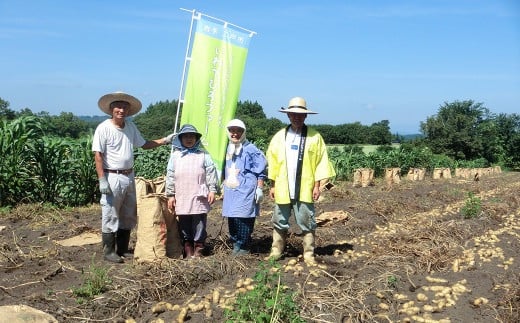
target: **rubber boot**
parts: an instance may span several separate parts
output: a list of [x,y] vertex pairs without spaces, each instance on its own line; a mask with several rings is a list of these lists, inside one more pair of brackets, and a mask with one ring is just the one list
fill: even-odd
[[120,229],[117,231],[116,240],[117,254],[121,257],[128,258],[132,258],[133,254],[129,251],[128,247],[129,247],[130,236],[131,230],[126,230]]
[[184,251],[185,259],[188,259],[193,258],[194,254],[194,247],[192,242],[190,241],[185,241],[184,244]]
[[303,238],[303,256],[304,260],[307,265],[316,265],[315,256],[314,257],[315,239],[315,233],[311,231],[312,232],[308,232],[304,233]]
[[123,259],[119,256],[117,254],[115,251],[115,247],[116,233],[102,233],[102,239],[104,254],[104,259],[111,262],[118,263],[123,263]]
[[194,249],[193,258],[199,258],[203,256],[203,252],[204,248],[205,247],[203,242],[194,242]]
[[269,259],[278,260],[282,258],[285,247],[287,231],[277,230],[279,229],[274,229],[273,232],[273,241],[271,250],[270,254],[267,259]]
[[243,256],[251,254],[249,250],[244,248],[241,244],[237,243],[235,243],[234,246],[232,253],[232,256]]

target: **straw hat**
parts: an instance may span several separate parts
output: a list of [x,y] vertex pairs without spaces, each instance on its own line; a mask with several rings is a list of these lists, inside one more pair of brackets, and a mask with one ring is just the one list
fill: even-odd
[[282,107],[278,112],[289,113],[312,114],[316,114],[318,113],[307,109],[306,104],[306,100],[301,97],[292,97],[294,98],[290,99],[287,109]]
[[112,115],[112,112],[110,108],[110,103],[117,101],[122,101],[126,102],[130,104],[128,111],[128,116],[134,115],[140,111],[142,107],[141,103],[138,99],[131,95],[127,94],[123,92],[115,92],[106,94],[101,97],[98,102],[99,108],[108,115]]

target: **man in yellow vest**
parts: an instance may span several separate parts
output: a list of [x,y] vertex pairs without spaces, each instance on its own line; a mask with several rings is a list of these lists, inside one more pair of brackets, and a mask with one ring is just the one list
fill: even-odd
[[268,178],[271,184],[270,195],[276,202],[272,219],[273,227],[273,243],[269,257],[278,260],[283,256],[287,234],[289,227],[289,218],[293,212],[297,223],[303,234],[304,261],[308,264],[315,264],[314,252],[316,224],[314,202],[320,197],[320,181],[335,176],[335,171],[330,165],[325,143],[321,135],[314,129],[305,125],[305,120],[308,114],[317,114],[307,108],[305,99],[296,96],[290,100],[287,108],[281,108],[280,112],[288,114],[290,125],[278,131],[272,139],[267,150],[266,155],[268,162]]

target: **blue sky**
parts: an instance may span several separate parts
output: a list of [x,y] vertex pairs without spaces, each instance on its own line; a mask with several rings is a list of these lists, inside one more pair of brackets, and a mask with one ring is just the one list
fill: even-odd
[[267,116],[286,121],[286,116],[276,111],[295,95],[307,98],[308,107],[320,113],[307,118],[308,124],[337,124],[357,122],[367,125],[389,119],[392,132],[403,134],[418,133],[420,122],[436,113],[442,104],[460,99],[481,102],[493,113],[520,113],[520,2],[513,0],[489,0],[303,1],[184,1],[152,0],[142,1],[0,0],[0,98],[9,102],[11,109],[29,108],[34,112],[46,111],[56,115],[63,111],[81,115],[104,115],[97,107],[97,100],[105,93],[120,90],[136,95],[146,107],[157,102],[178,99],[191,15],[179,8],[193,9],[257,32],[251,42],[239,99],[255,101],[261,104]]

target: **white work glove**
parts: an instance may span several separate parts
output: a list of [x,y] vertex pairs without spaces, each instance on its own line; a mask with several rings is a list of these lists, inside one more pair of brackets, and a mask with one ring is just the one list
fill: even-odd
[[176,133],[173,133],[163,138],[164,144],[171,144],[173,140],[174,136],[175,138]]
[[255,203],[258,204],[262,201],[264,197],[262,188],[261,187],[257,187],[256,189],[255,196]]
[[100,191],[102,194],[106,194],[108,195],[112,194],[109,184],[106,178],[104,177],[100,178],[99,179],[99,187]]

